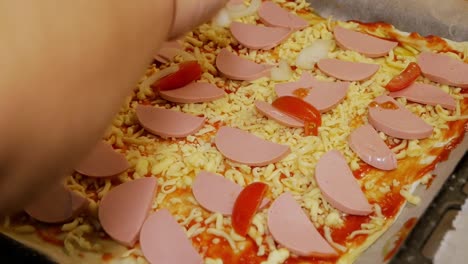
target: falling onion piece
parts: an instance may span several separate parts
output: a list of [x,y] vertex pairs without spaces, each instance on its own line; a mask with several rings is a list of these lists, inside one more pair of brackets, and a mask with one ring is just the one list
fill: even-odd
[[226,8],[222,8],[218,13],[213,19],[212,21],[213,25],[225,28],[227,28],[231,25],[232,21],[228,12]]
[[293,74],[293,71],[292,71],[290,66],[289,65],[285,60],[281,60],[278,66],[271,69],[271,80],[276,81],[287,81],[291,79]]
[[328,58],[328,53],[332,45],[332,40],[325,40],[319,39],[314,41],[311,45],[302,49],[297,57],[296,62],[296,66],[302,69],[308,70],[312,70],[317,62],[322,59]]
[[226,127],[221,127],[218,131],[215,138],[215,143],[217,148],[226,158],[239,163],[252,166],[263,166],[280,161],[290,153],[290,149],[289,146],[277,144],[260,138],[254,135],[236,128]]
[[245,6],[242,1],[231,1],[226,5],[226,9],[229,15],[232,20],[255,14],[258,10],[262,2],[262,0],[251,0],[250,4],[249,6]]
[[367,215],[372,212],[372,208],[356,180],[343,155],[338,150],[331,150],[323,155],[318,162],[315,171],[315,177],[317,184],[326,200],[335,208],[345,213],[353,215]]

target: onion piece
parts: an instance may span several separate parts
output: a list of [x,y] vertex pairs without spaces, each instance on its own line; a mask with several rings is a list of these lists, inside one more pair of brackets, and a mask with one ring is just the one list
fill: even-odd
[[231,19],[235,19],[255,14],[260,7],[262,0],[252,0],[249,6],[235,5],[227,5],[226,8],[231,18]]
[[328,53],[332,45],[332,40],[324,40],[320,39],[314,41],[311,45],[303,49],[299,54],[296,60],[296,66],[302,69],[308,70],[312,70],[317,62],[321,59],[328,58]]
[[177,65],[173,65],[175,66],[171,66],[164,69],[156,72],[151,75],[142,81],[139,86],[141,90],[151,89],[151,85],[157,81],[162,78],[178,71],[179,70],[179,66]]
[[226,3],[226,7],[228,10],[235,11],[239,11],[244,9],[247,7],[244,4],[244,0],[229,0],[227,4]]
[[222,8],[218,13],[213,19],[212,21],[213,25],[221,27],[227,28],[231,25],[232,21],[230,16],[226,8]]
[[285,60],[281,60],[278,66],[272,69],[271,70],[271,80],[278,81],[286,81],[291,79],[293,73],[290,66],[289,65]]

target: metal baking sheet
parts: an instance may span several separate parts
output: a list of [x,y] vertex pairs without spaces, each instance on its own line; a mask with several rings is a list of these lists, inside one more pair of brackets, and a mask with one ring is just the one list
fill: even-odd
[[395,26],[398,30],[409,32],[417,32],[423,36],[430,35],[434,35],[446,38],[455,41],[468,41],[468,1],[464,0],[445,0],[442,6],[438,0],[394,0],[390,1],[384,0],[309,0],[312,6],[317,13],[324,17],[332,16],[334,19],[345,20],[358,20],[364,22],[377,22],[381,21],[389,23]]
[[457,214],[468,197],[468,153],[464,157],[453,174],[445,183],[442,189],[438,195],[430,205],[428,209],[420,219],[418,224],[411,233],[399,252],[393,260],[391,264],[419,264],[432,263],[433,258],[439,247],[440,243],[446,232],[452,228],[452,221]]

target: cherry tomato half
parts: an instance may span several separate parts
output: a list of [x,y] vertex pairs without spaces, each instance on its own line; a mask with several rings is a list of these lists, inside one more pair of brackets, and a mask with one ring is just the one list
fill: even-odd
[[160,79],[150,86],[157,91],[161,91],[177,89],[183,87],[192,82],[201,78],[202,73],[202,69],[199,63],[195,61],[182,62],[184,63],[179,64],[179,70]]
[[264,183],[260,182],[254,182],[245,187],[238,196],[235,202],[233,210],[232,219],[232,224],[234,229],[238,234],[242,236],[246,236],[249,228],[252,222],[252,220],[260,205],[268,189],[268,185]]
[[318,134],[318,129],[321,125],[321,115],[319,111],[315,107],[301,99],[293,96],[284,96],[276,99],[271,105],[284,113],[297,118],[305,122],[305,134],[317,136]]
[[402,72],[398,75],[392,78],[392,79],[385,87],[388,91],[393,92],[401,90],[408,87],[409,86],[421,75],[421,70],[417,63],[413,62],[411,62],[403,72]]

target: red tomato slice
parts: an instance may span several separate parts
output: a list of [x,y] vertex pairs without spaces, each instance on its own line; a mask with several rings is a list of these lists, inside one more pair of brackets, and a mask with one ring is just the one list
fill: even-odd
[[232,224],[234,229],[238,234],[242,236],[246,236],[249,228],[251,224],[252,220],[260,205],[268,188],[267,184],[260,182],[255,182],[245,187],[238,196],[235,202],[233,210],[232,219]]
[[276,99],[271,105],[284,113],[292,116],[297,118],[305,122],[305,134],[317,136],[318,134],[318,129],[321,125],[321,115],[319,111],[315,107],[301,99],[293,96],[284,96]]
[[201,78],[202,73],[202,69],[199,63],[195,61],[184,62],[179,64],[179,70],[160,79],[150,86],[157,91],[171,90],[183,87],[192,82]]
[[413,62],[411,62],[403,72],[402,72],[398,75],[394,77],[390,81],[385,87],[388,91],[392,92],[401,90],[408,87],[409,86],[421,75],[421,70],[417,63]]

